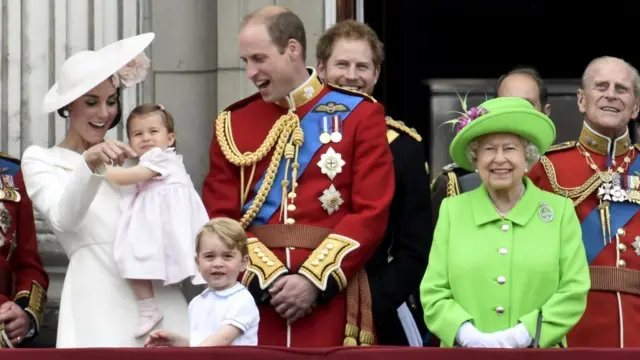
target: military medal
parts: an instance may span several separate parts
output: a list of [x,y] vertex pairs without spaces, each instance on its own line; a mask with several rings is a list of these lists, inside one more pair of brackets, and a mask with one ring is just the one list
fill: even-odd
[[337,143],[341,141],[342,139],[342,131],[341,127],[342,123],[340,117],[337,115],[335,115],[331,117],[332,132],[330,136],[330,138],[333,143]]
[[0,202],[0,229],[2,233],[6,234],[11,225],[12,221],[11,215],[10,214],[8,210],[4,205],[4,204]]
[[2,175],[0,178],[0,200],[6,200],[14,202],[19,202],[21,198],[20,194],[13,180],[13,176],[9,175]]
[[323,116],[321,122],[321,134],[319,138],[321,143],[323,144],[327,144],[331,141],[331,137],[329,133],[329,128],[330,124],[329,123],[329,119],[327,116]]
[[633,248],[634,248],[637,255],[640,256],[640,236],[636,236],[634,240],[635,240],[632,244]]
[[620,175],[617,173],[613,173],[610,169],[606,172],[601,172],[599,176],[604,183],[598,188],[597,196],[602,200],[606,201],[623,202],[627,200],[628,196],[627,192],[621,186]]
[[342,159],[341,154],[335,152],[333,148],[330,147],[325,154],[322,154],[320,160],[317,164],[321,169],[322,174],[326,174],[332,181],[338,173],[341,173],[342,167],[347,163]]
[[319,199],[322,205],[322,208],[330,215],[339,210],[339,208],[344,202],[339,191],[335,188],[333,183],[329,188],[323,191],[323,195]]

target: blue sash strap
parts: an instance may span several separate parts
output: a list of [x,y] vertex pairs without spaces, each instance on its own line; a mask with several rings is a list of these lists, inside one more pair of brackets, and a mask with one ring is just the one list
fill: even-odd
[[[586,252],[588,262],[590,265],[606,245],[604,242],[599,210],[596,206],[588,215],[581,224],[583,240]],[[631,219],[640,209],[640,205],[630,202],[611,202],[609,209],[610,214],[611,230],[614,236],[616,231],[628,223]],[[635,160],[628,169],[628,173],[633,173],[640,170],[640,156],[637,156]]]
[[[304,140],[303,144],[299,150],[298,158],[299,168],[297,175],[298,179],[303,173],[316,153],[323,145],[319,138],[322,133],[322,120],[324,116],[338,115],[342,122],[346,121],[349,115],[359,104],[363,99],[362,97],[332,90],[325,95],[317,104],[314,108],[305,115],[301,121],[300,125],[304,133]],[[254,226],[267,224],[269,220],[281,205],[283,192],[281,184],[285,174],[286,160],[283,156],[280,164],[271,189],[257,215],[250,225]],[[331,103],[335,105],[345,105],[336,107],[334,112],[330,114],[325,111],[321,111],[321,105]],[[265,178],[266,171],[256,184],[253,190],[256,195]],[[243,213],[247,213],[252,201],[248,201],[243,207]],[[288,176],[291,182],[291,172],[290,168]]]

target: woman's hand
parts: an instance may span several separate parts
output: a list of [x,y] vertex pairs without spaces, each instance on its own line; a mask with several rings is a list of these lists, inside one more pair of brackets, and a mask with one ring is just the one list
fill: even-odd
[[105,164],[116,166],[122,165],[127,158],[133,158],[137,156],[134,150],[128,145],[119,141],[113,140],[108,140],[95,145],[88,149],[84,154],[84,158],[89,168],[93,171],[100,165]]
[[175,346],[176,338],[175,334],[162,330],[156,330],[151,332],[145,342],[144,347],[171,347]]

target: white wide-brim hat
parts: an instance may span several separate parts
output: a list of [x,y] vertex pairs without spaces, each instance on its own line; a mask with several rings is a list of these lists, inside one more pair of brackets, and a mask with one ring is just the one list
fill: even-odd
[[43,103],[43,112],[48,113],[64,107],[80,97],[113,75],[143,51],[152,41],[155,37],[155,33],[145,33],[120,40],[95,51],[81,51],[68,58],[62,66],[59,79],[45,95]]

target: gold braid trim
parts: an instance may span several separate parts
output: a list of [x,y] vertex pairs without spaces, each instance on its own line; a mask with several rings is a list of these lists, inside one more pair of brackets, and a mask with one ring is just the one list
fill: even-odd
[[448,197],[452,197],[460,194],[460,188],[459,190],[458,180],[456,174],[452,171],[450,171],[446,173],[448,180],[446,190],[446,196]]
[[[288,196],[292,203],[295,197],[296,177],[299,166],[297,159],[298,151],[303,142],[303,135],[298,116],[292,110],[280,117],[270,130],[265,140],[255,152],[241,153],[235,143],[232,132],[230,111],[223,111],[216,120],[216,138],[226,159],[233,164],[240,167],[241,175],[241,209],[246,200],[253,177],[256,164],[261,160],[276,146],[266,173],[265,178],[246,213],[242,216],[241,223],[245,230],[257,215],[272,187],[278,167],[284,154],[287,161],[286,175],[290,166],[293,170],[292,175],[293,182],[290,194],[288,190],[289,182],[286,176],[282,183],[283,189],[283,196]],[[244,182],[244,170],[245,166],[252,166],[253,170],[247,183]],[[286,201],[283,201],[282,206],[287,206]]]
[[395,120],[388,116],[385,117],[385,118],[387,126],[396,129],[405,133],[415,139],[416,141],[421,142],[422,138],[414,128],[411,128],[407,126],[404,122]]
[[557,194],[567,198],[573,199],[574,205],[575,207],[579,204],[598,188],[603,183],[597,173],[591,176],[585,183],[578,187],[570,188],[566,188],[559,185],[553,163],[544,155],[540,160],[551,185],[552,191]]

